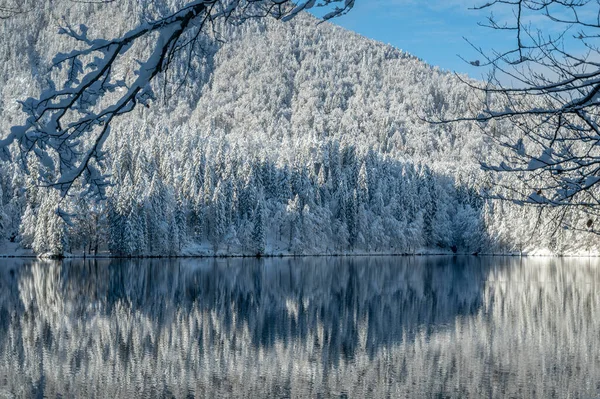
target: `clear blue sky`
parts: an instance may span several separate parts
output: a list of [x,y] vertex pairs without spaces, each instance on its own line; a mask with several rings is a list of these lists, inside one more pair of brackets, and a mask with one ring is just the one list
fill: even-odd
[[465,73],[474,78],[480,78],[487,72],[482,68],[476,68],[460,59],[459,55],[470,61],[481,58],[463,38],[468,39],[485,50],[514,48],[515,38],[508,32],[500,32],[479,26],[477,22],[485,22],[490,10],[484,11],[469,10],[476,4],[484,4],[484,0],[357,0],[354,9],[346,15],[331,21],[336,24],[359,33],[365,36],[394,46],[420,58],[432,65],[438,66],[446,70]]

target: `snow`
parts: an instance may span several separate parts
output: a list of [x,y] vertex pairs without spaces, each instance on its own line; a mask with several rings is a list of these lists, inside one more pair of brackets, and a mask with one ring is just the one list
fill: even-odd
[[548,148],[537,158],[532,158],[528,165],[528,171],[534,171],[538,169],[546,167],[555,163],[553,156],[553,148]]
[[[223,255],[380,254],[451,253],[454,246],[458,253],[591,253],[600,248],[593,236],[572,229],[555,233],[550,226],[535,232],[537,213],[528,207],[479,197],[490,185],[490,176],[479,168],[478,158],[507,171],[511,167],[499,162],[478,128],[468,123],[447,126],[426,124],[421,114],[460,117],[479,99],[460,79],[431,67],[405,53],[301,14],[289,22],[250,21],[243,26],[217,26],[219,37],[202,37],[198,54],[186,71],[187,57],[176,58],[169,71],[172,82],[190,74],[166,104],[161,99],[165,76],[159,76],[151,86],[144,85],[159,57],[150,47],[133,45],[123,52],[113,80],[103,87],[103,97],[90,92],[88,113],[64,121],[64,129],[84,121],[105,121],[110,111],[133,109],[126,100],[133,92],[140,103],[156,96],[150,107],[137,107],[127,116],[111,120],[111,130],[100,136],[97,147],[83,134],[62,159],[69,162],[84,154],[95,159],[88,165],[66,165],[61,179],[49,172],[58,161],[52,149],[60,144],[50,141],[46,152],[39,152],[40,160],[25,159],[31,174],[5,162],[0,169],[1,206],[0,237],[15,237],[21,247],[40,254],[59,252],[78,256],[85,252],[130,256]],[[42,101],[58,95],[57,105],[63,104],[75,88],[59,85],[68,79],[67,67],[40,77],[38,71],[73,56],[73,40],[55,34],[51,16],[41,9],[0,26],[0,129],[11,132],[2,143],[19,142],[35,124],[34,117],[23,123],[22,114],[4,104],[43,92]],[[103,55],[91,54],[83,63],[86,75],[100,71],[111,49],[103,39],[89,39],[87,35],[110,38],[148,28],[140,21],[153,19],[132,0],[124,0],[115,7],[86,11],[87,38]],[[53,175],[61,187],[80,172],[90,181],[98,182],[96,195],[107,200],[80,196],[87,191],[76,184],[62,200],[56,190],[39,187],[40,176]],[[15,55],[25,52],[41,65],[34,68]],[[530,168],[553,161],[552,153],[543,153]],[[56,2],[56,13],[81,6],[68,2]],[[40,26],[43,30],[32,45],[24,37]],[[55,213],[58,207],[72,216],[69,226]],[[577,211],[569,217],[574,224],[589,219]],[[22,107],[38,107],[33,96]],[[585,183],[592,186],[598,180],[592,175]]]

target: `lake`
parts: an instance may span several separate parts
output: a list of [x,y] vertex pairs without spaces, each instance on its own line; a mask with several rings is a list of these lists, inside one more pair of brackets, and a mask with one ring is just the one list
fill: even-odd
[[2,260],[0,264],[0,397],[192,398],[267,397],[540,397],[599,397],[600,387],[600,259],[472,257],[317,257],[313,258],[248,259],[115,260],[49,262],[34,260]]

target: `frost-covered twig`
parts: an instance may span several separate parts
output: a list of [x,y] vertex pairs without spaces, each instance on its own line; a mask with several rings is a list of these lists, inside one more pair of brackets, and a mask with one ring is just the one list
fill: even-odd
[[475,9],[497,11],[496,16],[492,14],[483,25],[495,30],[514,32],[514,45],[507,49],[487,51],[472,45],[482,58],[469,63],[476,66],[492,68],[488,83],[464,82],[482,94],[482,107],[471,115],[447,120],[441,118],[434,122],[476,121],[492,141],[500,146],[504,160],[500,163],[482,161],[483,168],[495,172],[507,172],[519,177],[519,187],[512,187],[512,201],[554,207],[580,207],[585,209],[600,208],[600,128],[599,124],[600,86],[600,49],[597,44],[600,34],[599,3],[586,0],[491,0]]
[[[140,25],[119,37],[111,39],[90,39],[86,25],[75,28],[69,26],[61,28],[59,33],[69,36],[83,45],[82,49],[56,55],[53,60],[55,68],[67,68],[64,82],[50,82],[50,87],[37,98],[30,98],[21,102],[22,108],[27,115],[27,121],[22,125],[13,127],[9,135],[0,141],[0,158],[11,159],[11,143],[17,143],[21,162],[25,167],[28,154],[34,153],[43,165],[42,184],[59,189],[64,198],[76,181],[80,179],[90,194],[104,199],[107,180],[101,171],[104,154],[101,148],[109,135],[112,121],[117,117],[130,112],[139,104],[148,106],[155,97],[151,85],[156,76],[165,72],[178,53],[186,49],[192,54],[191,50],[201,36],[209,33],[207,26],[221,20],[240,23],[249,18],[273,16],[282,19],[293,18],[298,12],[317,6],[328,6],[338,3],[343,3],[326,15],[326,19],[345,13],[353,6],[354,0],[309,0],[298,2],[287,0],[196,0],[190,2],[166,17]],[[139,61],[136,77],[130,82],[116,77],[115,70],[133,45],[142,39],[152,41],[152,50],[147,58]],[[119,95],[108,97],[107,93],[115,93]]]

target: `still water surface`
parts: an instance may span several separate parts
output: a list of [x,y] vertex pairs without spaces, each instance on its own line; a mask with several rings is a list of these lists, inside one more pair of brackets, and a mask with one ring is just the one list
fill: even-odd
[[265,397],[600,397],[600,260],[451,257],[378,257],[374,258],[339,258],[122,261],[118,260],[53,262],[7,260],[0,262],[0,397],[197,398]]

